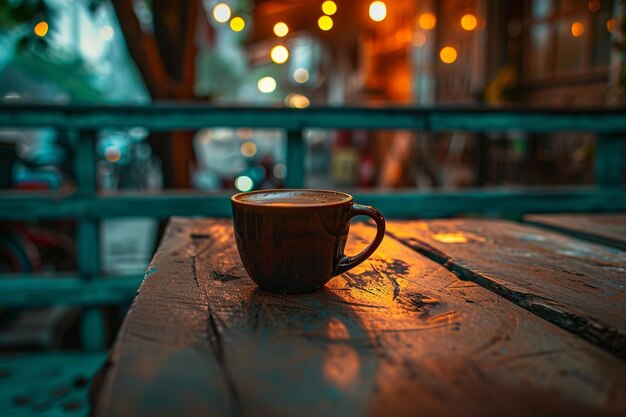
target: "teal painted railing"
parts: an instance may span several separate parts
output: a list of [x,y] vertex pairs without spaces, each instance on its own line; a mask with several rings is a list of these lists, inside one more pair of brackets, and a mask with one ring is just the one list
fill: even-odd
[[[383,193],[355,193],[359,202],[377,206],[389,218],[447,217],[462,213],[478,213],[518,215],[529,212],[561,212],[626,211],[626,193],[623,187],[625,161],[626,109],[470,108],[315,108],[301,109],[279,108],[217,107],[188,104],[158,104],[149,106],[86,106],[0,105],[0,128],[24,128],[47,127],[62,129],[73,135],[77,144],[74,160],[76,189],[70,192],[0,192],[0,219],[77,218],[78,273],[60,277],[23,276],[0,276],[0,306],[34,306],[50,304],[68,304],[90,306],[127,303],[131,300],[142,277],[101,277],[99,258],[99,221],[104,218],[123,217],[215,216],[230,217],[229,196],[192,192],[134,193],[98,194],[96,187],[96,140],[98,131],[105,128],[128,128],[140,126],[151,131],[186,130],[211,127],[281,128],[287,131],[287,187],[303,187],[305,150],[301,132],[307,128],[342,129],[402,129],[423,132],[465,131],[470,132],[503,132],[512,130],[541,133],[556,132],[587,132],[598,134],[595,169],[596,186],[584,188],[527,188],[500,190],[475,190],[450,193],[389,192]],[[101,338],[96,311],[92,309],[83,322],[87,346],[98,346]]]

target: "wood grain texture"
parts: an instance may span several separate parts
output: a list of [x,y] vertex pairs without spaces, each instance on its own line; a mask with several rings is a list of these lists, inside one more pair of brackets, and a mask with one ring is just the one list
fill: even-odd
[[[325,416],[392,415],[396,416],[507,415],[619,415],[626,412],[626,364],[471,282],[465,281],[388,236],[372,258],[351,271],[331,280],[324,289],[308,294],[284,296],[261,292],[247,276],[239,260],[229,220],[173,220],[153,263],[154,271],[147,277],[119,335],[95,410],[95,416],[131,415],[142,416],[191,414],[195,410],[238,416]],[[354,225],[346,252],[355,254],[373,237],[374,229],[365,225]]]
[[397,222],[388,228],[389,233],[415,249],[449,268],[464,279],[475,282],[563,328],[580,336],[624,360],[626,356],[626,252],[582,241],[533,227],[500,220],[463,219],[426,221]]
[[615,247],[626,251],[626,213],[617,213],[615,214],[541,214],[525,215],[524,221],[535,225],[571,235],[575,237]]

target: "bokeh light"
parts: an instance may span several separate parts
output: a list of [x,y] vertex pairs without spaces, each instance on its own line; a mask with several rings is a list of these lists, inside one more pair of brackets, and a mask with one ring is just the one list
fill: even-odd
[[291,107],[295,108],[299,108],[299,109],[308,107],[310,105],[310,101],[309,98],[301,94],[291,94],[286,97],[285,101],[288,106]]
[[427,39],[425,34],[423,32],[417,31],[412,35],[411,44],[416,47],[421,47],[425,44]]
[[285,178],[287,169],[286,168],[285,164],[279,163],[275,165],[274,166],[272,172],[276,178],[281,179]]
[[461,25],[464,30],[468,31],[472,31],[476,29],[478,25],[477,17],[472,14],[465,14],[461,19]]
[[273,62],[278,64],[282,64],[286,62],[288,60],[289,56],[289,52],[287,48],[285,46],[281,45],[276,45],[271,49],[270,53],[270,57]]
[[375,1],[370,4],[369,9],[369,16],[374,22],[379,22],[385,19],[387,15],[387,8],[385,3],[381,1]]
[[401,43],[408,43],[412,40],[412,35],[411,31],[407,28],[402,28],[397,31],[396,30],[395,36],[396,40]]
[[113,37],[114,32],[112,27],[108,25],[101,27],[99,31],[99,35],[102,40],[107,41],[111,40]]
[[441,61],[447,64],[451,64],[455,62],[457,59],[457,51],[454,47],[450,46],[444,46],[440,51],[440,57]]
[[322,7],[322,11],[327,15],[333,15],[335,14],[337,10],[337,6],[335,2],[330,0],[326,0],[328,1],[324,1],[321,7]]
[[281,37],[282,37],[286,36],[289,32],[289,28],[287,24],[283,22],[279,22],[274,25],[273,30],[276,36]]
[[229,20],[231,15],[231,10],[229,6],[227,4],[223,3],[219,3],[215,5],[215,6],[212,13],[215,20],[220,23],[223,23]]
[[49,27],[47,22],[43,21],[37,23],[33,29],[35,34],[40,37],[45,37],[48,32]]
[[583,35],[585,31],[585,27],[583,23],[579,22],[573,22],[571,26],[571,32],[572,36],[577,37],[579,37]]
[[318,20],[318,25],[321,30],[326,31],[330,30],[333,26],[334,23],[331,17],[324,15],[325,16],[321,16]]
[[119,149],[115,146],[109,146],[105,148],[104,153],[105,159],[109,162],[114,163],[119,161],[121,157],[121,153]]
[[273,78],[268,76],[260,79],[257,84],[258,89],[263,93],[270,93],[276,90],[276,80]]
[[426,30],[430,30],[434,28],[436,26],[437,20],[434,14],[430,13],[425,13],[421,15],[420,16],[418,20],[418,24],[422,29]]
[[241,154],[245,157],[250,158],[256,155],[257,151],[257,147],[255,143],[250,141],[245,141],[241,146],[240,150]]
[[613,33],[615,29],[616,25],[616,20],[614,19],[608,19],[606,24],[607,30],[611,33]]
[[230,28],[235,32],[241,32],[245,27],[245,20],[241,17],[238,16],[231,19],[230,24]]
[[303,68],[298,68],[294,70],[293,77],[295,81],[302,84],[302,83],[306,83],[309,79],[309,73],[307,69]]
[[240,176],[235,179],[235,183],[234,184],[237,189],[242,192],[246,192],[251,190],[254,186],[254,184],[251,178],[247,176]]

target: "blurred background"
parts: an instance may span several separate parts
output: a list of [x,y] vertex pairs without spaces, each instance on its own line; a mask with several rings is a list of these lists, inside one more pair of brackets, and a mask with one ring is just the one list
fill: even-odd
[[[522,106],[560,108],[625,105],[625,6],[622,0],[388,0],[384,1],[344,0],[0,0],[0,99],[4,104],[141,105],[167,101],[229,106],[314,107]],[[305,129],[303,136],[306,148],[304,187],[349,190],[449,190],[492,186],[589,185],[594,183],[595,134],[530,134],[514,130],[491,134]],[[284,130],[207,128],[194,131],[151,132],[139,126],[129,129],[102,129],[97,136],[97,182],[99,191],[194,189],[212,194],[283,187],[287,173]],[[0,129],[0,188],[16,190],[68,190],[76,185],[71,163],[77,139],[62,129]],[[20,222],[0,221],[0,273],[36,273],[76,271],[76,223],[70,219]],[[62,305],[37,309],[0,308],[0,349],[10,351],[84,348],[80,335],[82,309]],[[105,220],[99,223],[102,274],[144,274],[164,225],[151,218]],[[127,307],[101,308],[107,326],[101,347],[109,347]]]

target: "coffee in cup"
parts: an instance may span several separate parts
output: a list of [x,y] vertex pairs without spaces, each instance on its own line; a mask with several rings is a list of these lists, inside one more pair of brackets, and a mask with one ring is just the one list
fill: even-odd
[[[385,219],[375,208],[354,203],[351,195],[335,191],[302,189],[285,189],[281,190],[264,190],[237,194],[231,197],[235,238],[243,266],[254,282],[263,290],[276,293],[299,293],[312,291],[322,286],[333,277],[353,268],[369,257],[381,243],[385,232]],[[344,255],[351,219],[358,215],[370,216],[377,224],[377,233],[373,241],[360,253],[354,256]]]

